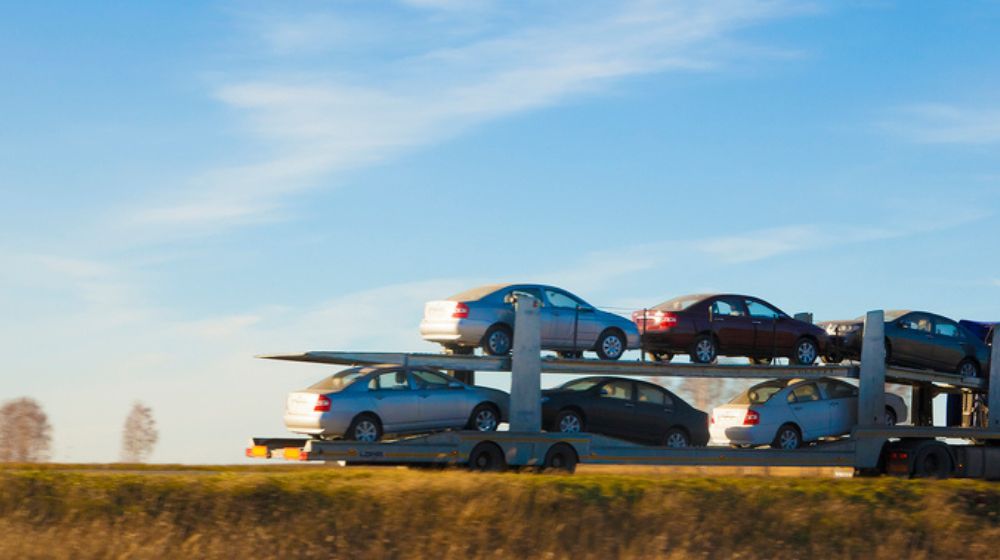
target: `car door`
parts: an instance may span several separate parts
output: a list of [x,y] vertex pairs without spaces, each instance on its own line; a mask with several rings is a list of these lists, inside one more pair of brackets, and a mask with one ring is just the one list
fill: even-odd
[[621,379],[609,381],[597,389],[596,396],[592,401],[590,409],[586,411],[588,431],[596,432],[619,437],[628,433],[634,423],[634,413],[636,405],[634,401],[634,383],[630,380]]
[[636,382],[636,401],[630,430],[638,436],[656,443],[661,444],[665,433],[673,423],[673,419],[675,408],[675,403],[666,390],[654,385],[642,382]]
[[468,391],[463,387],[452,387],[450,378],[436,371],[421,368],[410,370],[413,385],[413,389],[418,398],[418,411],[420,418],[420,426],[426,428],[440,428],[457,427],[465,425],[471,410],[468,402],[469,398]]
[[793,415],[802,431],[804,440],[811,440],[825,436],[830,435],[830,405],[822,396],[815,382],[804,382],[793,387],[786,398]]
[[719,353],[731,355],[748,355],[753,352],[754,326],[750,317],[748,317],[745,305],[739,297],[723,296],[713,300],[709,305],[709,316],[711,328],[719,340]]
[[411,388],[407,372],[401,368],[386,371],[375,375],[369,383],[369,393],[375,403],[375,411],[383,425],[383,429],[387,434],[396,431],[407,431],[421,427],[420,415],[417,395]]
[[900,318],[894,323],[893,336],[890,337],[892,362],[904,365],[927,368],[934,368],[936,363],[935,352],[935,340],[933,332],[933,321],[929,314],[923,313],[909,313]]
[[763,301],[753,298],[746,298],[745,302],[748,314],[754,327],[753,350],[752,355],[759,358],[772,358],[784,355],[793,347],[797,337],[790,319],[784,313]]
[[584,307],[584,303],[564,291],[548,287],[544,291],[546,299],[549,325],[543,325],[543,339],[549,340],[545,345],[555,348],[573,349],[575,340],[577,348],[582,347],[589,348],[594,342],[584,346],[580,335],[593,330],[592,325],[589,329],[585,326],[581,331],[580,321],[594,321],[594,313],[580,313],[580,308]]
[[857,405],[858,388],[850,384],[837,380],[830,379],[817,382],[829,404],[830,416],[830,435],[837,435],[849,433],[857,423],[858,414]]
[[952,372],[956,371],[959,363],[966,357],[964,334],[957,323],[943,317],[934,317],[934,347],[935,361],[939,370]]

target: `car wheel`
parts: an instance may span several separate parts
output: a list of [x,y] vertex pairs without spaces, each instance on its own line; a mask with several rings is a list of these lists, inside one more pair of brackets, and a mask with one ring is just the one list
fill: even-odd
[[647,355],[651,361],[655,362],[664,363],[670,363],[673,357],[673,354],[669,352],[647,352]]
[[785,424],[779,428],[771,445],[774,448],[779,449],[790,450],[799,448],[802,444],[802,437],[798,428],[792,424]]
[[808,338],[800,338],[797,342],[795,347],[794,358],[795,362],[800,365],[811,365],[815,363],[819,353],[816,342]]
[[716,359],[718,349],[714,337],[707,334],[700,334],[694,341],[690,355],[693,362],[702,364],[711,363]]
[[512,346],[513,337],[511,329],[506,325],[498,324],[490,327],[486,332],[483,337],[481,345],[485,354],[496,356],[501,355],[506,355],[510,353]]
[[470,470],[486,472],[496,472],[506,470],[506,463],[501,449],[495,444],[491,442],[481,442],[475,446],[469,455],[468,467]]
[[379,441],[382,436],[382,429],[381,424],[377,417],[371,414],[364,413],[357,416],[352,422],[345,435],[347,439],[363,442],[372,442]]
[[970,359],[964,359],[959,365],[956,372],[962,377],[979,377],[979,368],[977,363]]
[[622,334],[616,330],[608,329],[601,334],[596,344],[596,351],[599,358],[603,360],[618,360],[625,351],[627,344]]
[[496,431],[500,421],[499,413],[494,405],[487,403],[481,403],[475,407],[470,416],[467,426],[470,429],[483,432],[490,431]]
[[557,353],[560,358],[567,359],[581,359],[583,356],[583,352],[579,351],[559,351]]
[[671,448],[681,448],[690,447],[690,438],[684,430],[679,428],[671,428],[664,437],[664,446]]
[[896,425],[898,420],[896,413],[892,407],[887,406],[885,412],[885,425],[890,427]]
[[557,443],[551,446],[544,457],[543,466],[543,470],[556,470],[570,473],[574,472],[578,461],[577,454],[571,446],[565,443]]
[[553,424],[553,431],[563,433],[578,433],[584,431],[584,421],[581,415],[576,410],[564,410],[558,413]]

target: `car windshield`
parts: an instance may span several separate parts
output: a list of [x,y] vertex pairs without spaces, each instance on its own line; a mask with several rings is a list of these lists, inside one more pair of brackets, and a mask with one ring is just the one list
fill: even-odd
[[594,379],[591,378],[587,379],[579,379],[568,382],[559,387],[559,389],[577,391],[586,391],[603,380],[601,379]]
[[464,291],[448,297],[447,300],[454,301],[477,301],[508,285],[500,284],[494,284],[490,285],[481,286]]
[[682,311],[704,299],[708,296],[702,295],[688,295],[678,297],[659,304],[653,307],[653,309],[667,311]]
[[776,380],[759,384],[752,387],[745,392],[738,394],[734,399],[730,401],[730,404],[761,404],[766,402],[776,394],[787,386],[787,381],[781,380]]
[[335,373],[333,376],[327,377],[312,385],[308,388],[323,390],[330,392],[337,392],[344,389],[371,371],[367,368],[352,368]]

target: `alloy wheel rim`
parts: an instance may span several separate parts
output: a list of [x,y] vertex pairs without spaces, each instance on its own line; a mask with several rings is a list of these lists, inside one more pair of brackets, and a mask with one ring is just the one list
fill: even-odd
[[359,441],[363,441],[368,442],[375,441],[377,432],[376,427],[371,421],[365,420],[358,424],[355,430],[355,438]]
[[491,346],[497,354],[502,354],[509,350],[509,342],[506,335],[503,331],[495,331],[490,338],[490,344]]
[[560,431],[564,433],[576,433],[580,431],[580,419],[574,415],[565,415],[560,422]]
[[975,368],[971,363],[966,362],[961,369],[961,375],[964,377],[973,377],[976,375]]
[[700,360],[707,362],[711,360],[714,356],[714,350],[710,341],[706,340],[701,340],[703,341],[699,342],[697,347],[696,352]]
[[667,442],[667,446],[673,448],[679,448],[686,447],[687,443],[683,434],[677,433],[673,433],[668,437]]
[[496,426],[496,418],[494,413],[490,410],[483,410],[478,413],[476,417],[476,426],[479,431],[492,431]]
[[605,354],[610,357],[614,357],[620,355],[622,351],[622,344],[620,340],[617,336],[609,336],[603,341],[602,348]]
[[794,431],[790,430],[784,430],[779,439],[780,446],[784,449],[793,449],[797,447],[798,441],[798,436]]
[[816,357],[816,353],[812,343],[804,342],[799,345],[798,352],[798,356],[800,363],[812,363]]

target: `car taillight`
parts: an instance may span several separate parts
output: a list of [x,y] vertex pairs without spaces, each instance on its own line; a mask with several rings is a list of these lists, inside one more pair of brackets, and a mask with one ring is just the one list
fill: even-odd
[[328,397],[324,395],[320,395],[317,399],[316,403],[314,407],[314,411],[325,412],[330,410],[331,405],[331,401]]
[[467,318],[469,313],[469,309],[467,305],[460,302],[455,305],[452,315],[452,318]]
[[743,425],[758,425],[760,421],[760,416],[758,412],[753,410],[748,410],[743,421]]
[[908,453],[905,451],[894,451],[889,453],[889,459],[892,460],[904,461],[908,459]]
[[641,326],[647,331],[653,331],[668,330],[677,325],[678,318],[675,313],[656,310],[652,311],[645,310],[639,311],[633,313],[633,321]]

